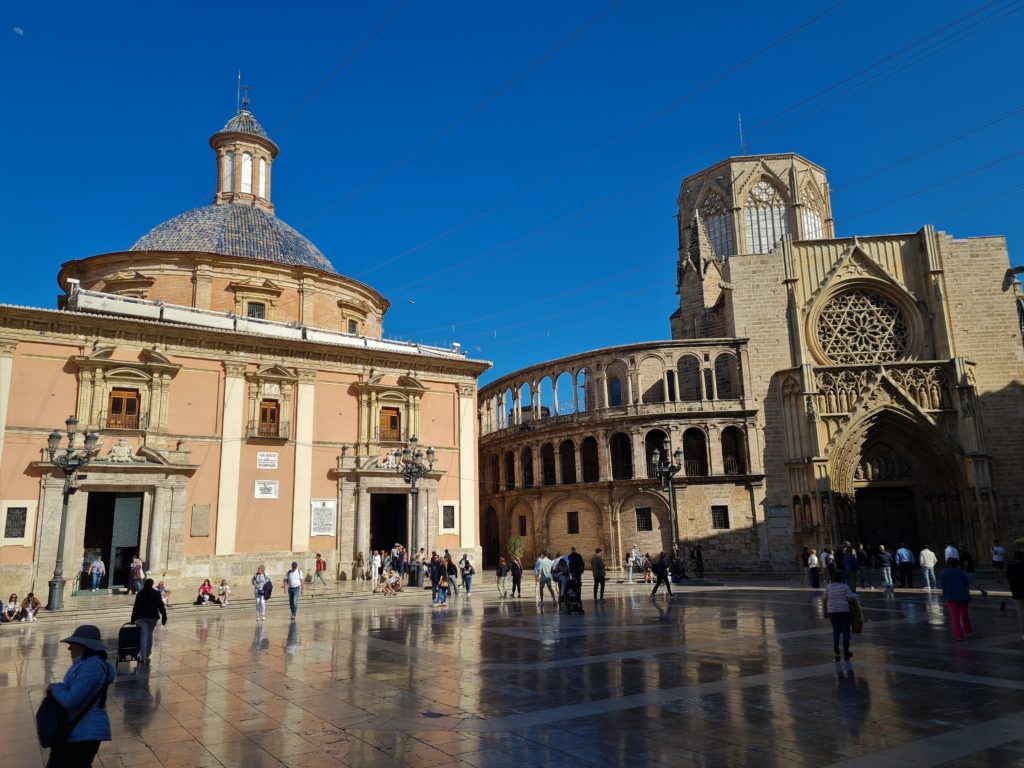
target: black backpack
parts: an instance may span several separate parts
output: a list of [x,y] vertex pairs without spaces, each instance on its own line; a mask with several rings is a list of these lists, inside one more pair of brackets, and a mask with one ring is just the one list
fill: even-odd
[[273,582],[268,579],[263,585],[263,595],[264,599],[268,599],[271,597],[273,590]]

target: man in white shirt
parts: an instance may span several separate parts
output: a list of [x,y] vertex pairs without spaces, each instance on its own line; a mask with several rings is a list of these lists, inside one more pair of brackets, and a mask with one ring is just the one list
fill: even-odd
[[930,590],[935,587],[936,581],[935,582],[934,568],[937,562],[937,556],[930,549],[928,544],[925,544],[919,555],[919,565],[921,566],[925,583],[925,589]]
[[952,559],[960,561],[960,553],[956,546],[950,541],[947,544],[944,550],[943,559],[944,562]]
[[291,620],[295,620],[297,615],[299,597],[302,593],[304,588],[304,575],[301,569],[299,569],[297,562],[292,562],[290,570],[286,573],[285,580],[285,585],[288,590],[291,615]]
[[534,572],[537,579],[537,602],[542,606],[544,602],[543,591],[546,586],[551,596],[553,603],[557,605],[557,599],[554,593],[552,583],[552,571],[553,561],[549,559],[546,552],[541,552],[535,564]]
[[991,548],[991,553],[992,565],[996,575],[996,583],[1002,583],[1002,579],[1005,566],[1005,550],[1001,545],[999,540],[995,539]]

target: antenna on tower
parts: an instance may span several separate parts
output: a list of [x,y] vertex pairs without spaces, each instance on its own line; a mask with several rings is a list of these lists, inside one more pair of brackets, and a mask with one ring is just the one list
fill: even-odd
[[741,150],[741,154],[746,155],[747,153],[747,149],[745,141],[743,132],[742,115],[738,113],[739,138]]
[[241,71],[239,67],[237,78],[236,103],[236,112],[240,112],[241,92]]

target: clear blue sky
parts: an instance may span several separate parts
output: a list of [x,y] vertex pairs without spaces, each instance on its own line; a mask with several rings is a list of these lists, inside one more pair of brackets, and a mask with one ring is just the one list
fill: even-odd
[[1024,56],[1024,2],[866,2],[716,3],[608,1],[507,3],[399,1],[291,4],[271,3],[30,3],[5,4],[0,60],[3,100],[0,216],[4,231],[2,302],[54,307],[59,263],[127,248],[151,227],[187,209],[211,202],[215,162],[206,140],[234,114],[237,69],[252,88],[252,110],[282,149],[275,166],[273,193],[278,215],[310,238],[342,273],[370,283],[394,303],[385,320],[385,335],[437,344],[460,341],[472,356],[495,362],[484,382],[526,365],[590,348],[669,337],[668,316],[675,308],[675,201],[681,178],[738,151],[737,114],[743,115],[749,153],[798,152],[828,169],[839,236],[915,231],[927,222],[958,237],[1005,234],[1015,264],[1024,260]]

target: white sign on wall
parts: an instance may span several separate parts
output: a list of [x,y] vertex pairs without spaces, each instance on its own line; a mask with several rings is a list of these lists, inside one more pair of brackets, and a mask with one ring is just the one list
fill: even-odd
[[256,469],[278,469],[279,454],[276,452],[267,452],[261,451],[257,453],[257,458]]
[[313,499],[311,503],[311,536],[336,536],[336,523],[337,503],[336,499]]
[[275,480],[256,480],[255,485],[254,498],[259,499],[277,499],[279,495],[279,481]]

